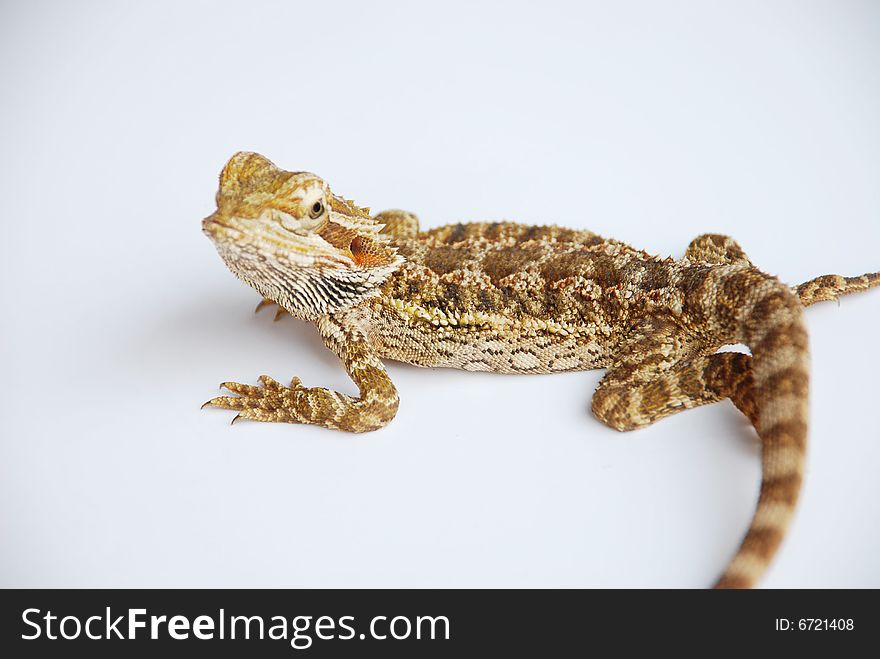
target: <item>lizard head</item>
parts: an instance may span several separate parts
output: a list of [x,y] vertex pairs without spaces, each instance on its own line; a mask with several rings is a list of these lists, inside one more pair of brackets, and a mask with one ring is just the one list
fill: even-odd
[[232,156],[221,173],[215,212],[202,221],[203,231],[211,238],[225,262],[235,275],[297,317],[309,319],[347,307],[370,295],[403,261],[366,209],[333,194],[322,179],[312,173],[284,171],[257,153],[239,152]]

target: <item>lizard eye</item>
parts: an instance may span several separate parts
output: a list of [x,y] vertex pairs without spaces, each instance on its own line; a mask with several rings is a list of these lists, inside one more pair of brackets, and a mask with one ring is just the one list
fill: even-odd
[[314,203],[311,207],[309,211],[309,215],[312,219],[316,219],[322,215],[324,211],[324,204],[319,200]]

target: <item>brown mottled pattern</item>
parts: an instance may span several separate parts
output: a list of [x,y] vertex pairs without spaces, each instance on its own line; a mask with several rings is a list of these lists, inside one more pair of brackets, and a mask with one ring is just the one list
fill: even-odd
[[[389,210],[371,219],[364,208],[331,193],[323,181],[306,172],[285,172],[257,154],[237,153],[222,171],[217,211],[202,223],[230,268],[268,300],[274,300],[290,313],[315,323],[327,347],[338,356],[359,391],[358,397],[304,385],[295,377],[287,387],[263,375],[258,386],[230,382],[222,385],[234,395],[216,397],[206,404],[239,411],[236,418],[312,424],[356,433],[386,425],[396,414],[399,396],[380,360],[393,359],[418,365],[513,373],[545,373],[601,367],[608,369],[591,401],[595,417],[619,431],[642,427],[681,410],[729,398],[752,423],[762,442],[762,482],[754,517],[739,548],[716,586],[747,587],[756,583],[779,546],[794,511],[803,478],[808,422],[809,358],[803,306],[880,285],[880,273],[848,278],[830,274],[791,288],[757,269],[733,238],[709,233],[692,240],[682,260],[662,259],[588,231],[502,222],[453,224],[420,233],[415,214]],[[729,343],[746,343],[753,355],[717,351]]]
[[826,275],[818,277],[795,287],[795,292],[806,307],[821,301],[832,301],[843,295],[866,290],[880,285],[880,273],[869,273],[861,276],[851,277],[845,277],[838,275]]
[[436,243],[453,244],[468,240],[481,239],[492,242],[512,241],[518,243],[531,241],[573,243],[590,246],[603,243],[604,239],[592,232],[585,230],[577,230],[555,226],[533,226],[510,222],[474,222],[452,224],[425,231],[422,236]]

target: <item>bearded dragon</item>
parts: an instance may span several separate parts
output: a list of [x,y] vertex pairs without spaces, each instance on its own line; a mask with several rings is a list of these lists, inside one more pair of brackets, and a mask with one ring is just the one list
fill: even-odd
[[[312,173],[284,171],[256,153],[235,153],[221,172],[215,212],[203,220],[202,227],[234,274],[291,315],[315,324],[326,346],[338,356],[360,393],[356,396],[304,385],[295,376],[288,386],[262,375],[258,386],[229,382],[220,385],[234,395],[217,396],[204,405],[238,411],[237,419],[309,424],[356,433],[385,427],[396,414],[400,397],[381,360],[392,359],[420,366],[524,374],[607,368],[591,402],[594,416],[620,432],[640,428],[679,411],[728,398],[752,423],[762,444],[762,484],[751,526],[716,587],[750,587],[756,583],[779,546],[793,513],[804,472],[808,414],[809,358],[803,307],[880,285],[880,272],[851,278],[827,274],[793,288],[756,268],[733,238],[708,233],[692,240],[682,259],[662,258],[585,230],[504,222],[453,224],[422,232],[415,214],[394,210],[371,216],[369,210],[332,193],[326,182]],[[752,355],[717,350],[738,342],[747,345]]]

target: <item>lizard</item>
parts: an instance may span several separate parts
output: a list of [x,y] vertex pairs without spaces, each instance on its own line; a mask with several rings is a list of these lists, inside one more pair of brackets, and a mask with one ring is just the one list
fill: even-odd
[[[381,360],[390,359],[420,366],[524,374],[607,368],[592,398],[593,415],[619,432],[638,429],[681,410],[728,399],[750,420],[761,443],[762,478],[756,508],[744,539],[715,586],[721,588],[753,587],[778,549],[792,517],[804,477],[809,395],[809,349],[803,309],[811,304],[880,285],[880,272],[854,277],[826,275],[792,288],[756,267],[733,238],[707,233],[692,240],[681,259],[662,258],[585,230],[501,222],[458,223],[422,231],[415,214],[397,209],[371,215],[370,210],[333,193],[327,183],[314,173],[282,170],[260,154],[241,151],[232,156],[220,174],[215,211],[201,223],[230,271],[281,310],[315,325],[324,343],[340,360],[359,391],[357,396],[305,385],[295,376],[287,386],[263,374],[258,385],[223,382],[228,394],[213,398],[203,405],[238,411],[235,419],[310,424],[356,433],[377,430],[392,421],[399,407],[399,395]],[[745,344],[751,353],[718,351],[730,344]]]

